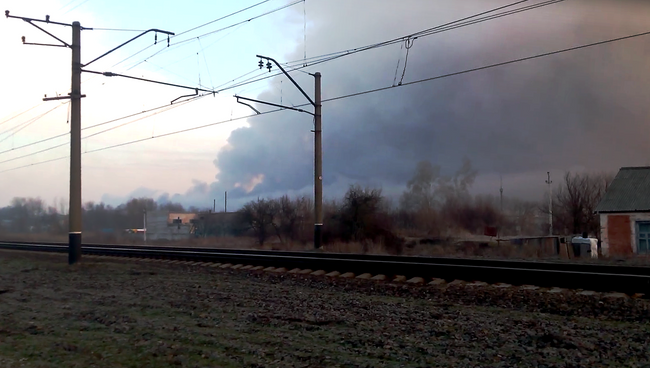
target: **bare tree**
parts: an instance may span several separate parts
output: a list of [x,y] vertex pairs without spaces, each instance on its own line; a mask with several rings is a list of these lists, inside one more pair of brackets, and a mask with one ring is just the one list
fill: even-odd
[[415,227],[422,229],[431,235],[441,235],[442,230],[449,228],[453,221],[453,218],[458,217],[456,211],[463,207],[467,207],[470,200],[469,190],[475,179],[477,172],[472,166],[470,159],[464,158],[461,167],[451,176],[441,175],[439,166],[434,166],[428,161],[419,162],[413,177],[408,181],[406,190],[400,198],[400,206],[402,211],[400,219],[415,221]]
[[605,191],[613,179],[613,175],[606,173],[575,173],[567,172],[564,176],[563,182],[554,199],[553,224],[556,229],[563,231],[567,233],[578,234],[585,232],[594,235],[598,235],[600,227],[598,216],[594,212],[595,208],[604,195]]
[[280,209],[279,202],[274,200],[259,199],[246,203],[240,211],[243,220],[253,231],[256,235],[260,246],[263,245],[269,236],[271,229],[275,229],[278,236],[281,241],[276,222]]

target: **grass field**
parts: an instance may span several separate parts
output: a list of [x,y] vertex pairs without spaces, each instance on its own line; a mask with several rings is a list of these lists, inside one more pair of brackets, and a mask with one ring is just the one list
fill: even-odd
[[405,288],[400,285],[287,276],[193,266],[85,257],[81,265],[67,266],[65,256],[0,250],[0,367],[465,367],[638,366],[650,363],[650,329],[647,301],[630,299],[613,300],[591,299],[572,300],[566,295],[503,292],[497,296],[493,290],[474,291],[469,288]]

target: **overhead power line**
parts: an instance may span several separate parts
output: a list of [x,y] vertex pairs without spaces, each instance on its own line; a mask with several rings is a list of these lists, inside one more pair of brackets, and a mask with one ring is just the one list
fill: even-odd
[[0,125],[2,125],[14,119],[15,118],[20,116],[40,106],[44,104],[46,102],[42,102],[40,103],[35,105],[28,109],[1,122],[0,121]]
[[474,72],[497,67],[521,62],[544,57],[581,49],[615,42],[643,36],[650,35],[650,31],[632,35],[596,42],[559,50],[535,55],[516,59],[484,66],[446,74],[405,83],[401,85],[393,85],[355,93],[335,97],[323,100],[322,102],[328,102],[386,90],[435,80]]
[[65,103],[59,104],[53,108],[36,117],[35,117],[9,129],[2,132],[0,132],[0,136],[1,135],[11,133],[2,139],[0,139],[0,143],[4,141],[13,136],[20,131],[26,128],[35,122],[47,115],[61,106],[67,104]]
[[[257,114],[253,114],[207,124],[199,126],[171,132],[149,137],[138,139],[96,149],[87,151],[81,154],[97,152],[142,142],[155,139],[169,136],[191,131],[209,127],[234,121],[241,120],[256,116],[265,115],[285,110],[286,109],[277,109]],[[17,170],[19,169],[65,159],[71,157],[68,155],[59,157],[38,162],[2,170],[0,172],[1,173]]]
[[400,37],[385,41],[368,45],[312,57],[302,60],[295,60],[284,64],[289,66],[292,65],[313,66],[318,64],[358,53],[413,40],[413,39],[425,37],[444,32],[511,15],[559,3],[567,0],[549,0],[538,3],[500,12],[500,13],[488,15],[497,11],[520,4],[529,0],[523,0],[476,14],[423,30]]
[[[81,128],[82,131],[95,128],[115,122],[162,109],[165,111],[181,106],[189,102],[195,101],[208,95],[201,95],[173,104],[174,105],[167,104],[152,108],[110,120]],[[18,150],[56,139],[68,136],[70,133],[63,133],[61,134],[42,139],[38,141],[29,143],[5,150],[0,152],[0,155],[10,152],[14,152]],[[120,127],[155,115],[157,114],[151,114],[153,115],[148,115],[142,118],[131,121],[129,123],[120,125]],[[91,136],[86,136],[81,139],[89,138]],[[92,136],[96,135],[94,132]]]
[[[244,11],[252,9],[269,1],[270,0],[265,0],[248,7],[244,8],[201,25],[179,33],[171,38],[172,39],[184,34],[236,15]],[[270,11],[270,12],[265,13],[241,22],[236,23],[202,35],[192,38],[191,40],[228,29],[240,24],[248,22],[283,9],[294,4],[290,4]],[[114,67],[124,62],[156,45],[151,43],[150,45],[131,55],[113,65]],[[130,69],[137,65],[141,64],[141,63],[166,49],[162,49],[134,65],[129,68]],[[179,43],[184,43],[189,40],[184,40],[177,43],[170,44],[170,46],[176,45]]]
[[[643,36],[650,35],[650,31],[597,42],[596,42],[559,50],[511,60],[456,72],[441,75],[405,83],[401,85],[395,85],[343,95],[327,99],[322,100],[323,103],[349,98],[396,88],[404,87],[421,83],[450,77],[511,64],[577,50],[581,49],[634,38]],[[278,112],[286,109],[282,108],[259,113],[261,114],[253,114],[221,121],[217,122],[171,132],[155,136],[138,139],[100,148],[85,152],[88,153],[97,152],[142,142],[150,140],[174,135],[230,122]],[[0,171],[2,173],[67,158],[70,156],[66,156],[35,163],[16,167]],[[303,104],[294,106],[299,107],[309,105]]]
[[271,0],[264,0],[245,8],[239,10],[229,14],[213,20],[198,26],[192,28],[182,32],[176,35],[176,37],[206,26],[227,18],[235,15],[240,13],[258,6],[270,1]]
[[[449,22],[404,36],[373,44],[352,49],[312,57],[305,60],[298,60],[282,64],[289,68],[288,72],[297,71],[302,71],[302,69],[343,57],[385,46],[396,44],[415,37],[424,37],[443,32],[511,15],[566,1],[567,0],[550,0],[486,16],[485,15],[491,13],[526,2],[527,0],[521,0],[516,2]],[[216,93],[254,83],[281,75],[281,71],[261,76],[255,76],[219,89],[222,85],[217,87]],[[253,70],[231,81],[231,82],[258,71],[259,70]]]

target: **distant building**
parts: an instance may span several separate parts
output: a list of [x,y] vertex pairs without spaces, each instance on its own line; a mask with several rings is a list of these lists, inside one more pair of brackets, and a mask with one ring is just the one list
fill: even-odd
[[197,213],[186,213],[162,211],[151,211],[146,213],[146,230],[147,240],[171,240],[169,241],[189,239],[192,235],[193,221],[197,218]]
[[616,256],[638,254],[650,254],[650,167],[622,167],[606,191],[604,196],[594,211],[600,215],[601,239],[601,250],[603,255]]

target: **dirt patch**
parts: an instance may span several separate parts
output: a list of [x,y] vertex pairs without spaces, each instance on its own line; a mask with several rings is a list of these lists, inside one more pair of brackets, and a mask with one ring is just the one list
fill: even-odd
[[0,251],[0,290],[10,290],[0,296],[0,364],[4,367],[384,367],[450,367],[489,366],[494,367],[643,366],[649,363],[650,330],[647,301],[630,299],[612,300],[597,298],[574,299],[564,294],[505,291],[493,288],[433,287],[404,287],[398,284],[366,282],[216,269],[208,267],[85,258],[82,264],[67,266],[65,255]]

